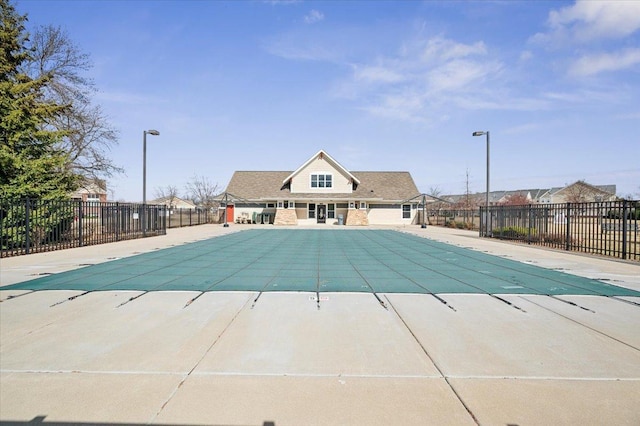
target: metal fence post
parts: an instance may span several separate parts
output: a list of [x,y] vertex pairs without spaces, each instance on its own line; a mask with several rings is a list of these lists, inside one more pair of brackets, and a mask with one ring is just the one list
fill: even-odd
[[531,244],[531,235],[532,225],[531,227],[532,221],[532,206],[530,203],[528,206],[528,244]]
[[29,198],[25,198],[25,243],[26,245],[25,250],[26,254],[30,254],[30,247],[31,243],[30,238],[30,200]]
[[79,204],[78,211],[78,234],[79,246],[82,247],[84,243],[83,238],[83,218],[84,214],[83,209],[83,204],[82,200],[79,200],[78,203]]
[[630,216],[627,210],[627,199],[623,200],[622,219],[623,220],[622,227],[622,258],[624,261],[627,257],[627,233],[628,227],[627,216]]
[[116,202],[116,207],[115,211],[116,215],[116,241],[120,241],[120,235],[121,217],[120,219],[121,213],[119,205],[119,202]]
[[566,205],[566,220],[565,241],[565,250],[569,251],[570,249],[570,234],[571,236],[570,230],[571,222],[570,218],[571,210],[571,204],[569,201]]

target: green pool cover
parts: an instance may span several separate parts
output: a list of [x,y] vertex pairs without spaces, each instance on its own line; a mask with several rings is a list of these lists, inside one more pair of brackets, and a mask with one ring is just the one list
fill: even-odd
[[9,286],[1,289],[102,291],[123,290],[154,291],[298,291],[345,292],[514,294],[640,296],[640,292],[589,279],[514,261],[400,232],[388,230],[333,230],[253,229],[223,236],[85,267],[71,271],[47,276]]

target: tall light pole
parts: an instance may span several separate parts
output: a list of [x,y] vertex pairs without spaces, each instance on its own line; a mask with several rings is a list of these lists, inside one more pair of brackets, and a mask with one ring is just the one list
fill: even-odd
[[490,131],[477,131],[473,132],[472,136],[481,136],[486,135],[486,187],[485,210],[486,215],[485,220],[485,237],[487,237],[489,233],[489,204],[490,182]]
[[142,216],[141,220],[143,232],[143,235],[146,235],[146,174],[146,135],[148,134],[156,136],[160,136],[160,132],[156,130],[144,130],[143,133],[143,195]]

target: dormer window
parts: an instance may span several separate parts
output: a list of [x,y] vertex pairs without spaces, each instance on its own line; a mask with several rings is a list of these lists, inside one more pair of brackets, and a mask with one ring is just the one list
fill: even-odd
[[310,174],[311,180],[310,184],[311,188],[332,188],[332,174]]

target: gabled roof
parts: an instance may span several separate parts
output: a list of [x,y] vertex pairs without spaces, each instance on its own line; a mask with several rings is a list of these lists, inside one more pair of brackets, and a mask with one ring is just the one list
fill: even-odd
[[320,150],[314,155],[310,158],[302,165],[292,173],[285,178],[282,182],[283,185],[288,183],[292,178],[303,170],[307,166],[313,161],[319,157],[323,159],[329,163],[338,170],[340,171],[353,180],[356,184],[360,184],[360,182],[354,175],[341,165],[334,159],[323,150]]
[[195,208],[196,204],[189,200],[185,200],[176,196],[177,197],[164,196],[166,197],[162,197],[149,201],[149,204],[161,204],[159,205],[166,204],[166,205],[171,204],[175,205],[178,203],[185,204],[191,206]]
[[102,179],[94,178],[88,178],[84,177],[81,182],[80,187],[74,192],[77,194],[88,193],[107,194],[106,181]]
[[595,193],[598,193],[610,195],[615,195],[616,191],[616,185],[593,185],[588,183],[584,181],[579,180],[562,188],[558,188],[558,190],[551,193],[553,194],[565,192],[576,186],[581,186],[586,188],[590,190]]
[[253,201],[260,200],[297,199],[330,199],[334,200],[345,199],[379,200],[399,202],[417,196],[419,192],[409,172],[379,172],[375,171],[349,172],[356,182],[360,182],[352,193],[291,193],[287,182],[295,173],[284,171],[235,171],[225,192],[240,198]]

